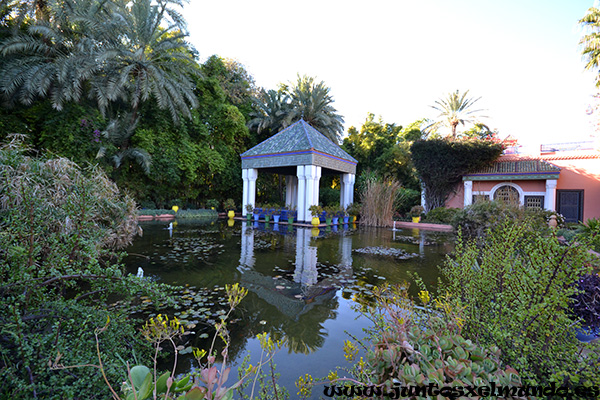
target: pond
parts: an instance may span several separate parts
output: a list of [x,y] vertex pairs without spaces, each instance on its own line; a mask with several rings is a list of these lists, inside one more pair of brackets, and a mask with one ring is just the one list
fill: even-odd
[[[437,283],[438,269],[447,254],[453,250],[454,237],[450,234],[415,230],[399,230],[372,228],[358,228],[354,225],[316,230],[236,220],[231,227],[226,220],[208,221],[179,220],[171,230],[167,229],[168,223],[156,221],[141,223],[145,235],[135,240],[125,261],[129,273],[136,274],[141,267],[145,278],[180,286],[179,307],[171,311],[195,332],[186,345],[208,349],[214,330],[212,325],[224,311],[224,285],[238,283],[250,291],[229,323],[232,341],[229,353],[235,368],[250,352],[253,365],[260,356],[261,350],[256,335],[265,331],[277,338],[286,338],[286,344],[274,358],[280,378],[278,382],[289,390],[291,399],[296,397],[295,379],[307,373],[315,377],[324,377],[337,366],[349,366],[343,355],[343,342],[353,336],[359,338],[365,336],[362,329],[369,326],[369,320],[354,310],[352,306],[369,297],[373,288],[383,283],[396,284],[410,280],[409,272],[418,273],[429,286]],[[192,368],[193,360],[185,357],[179,364],[178,372],[183,372]],[[151,300],[143,298],[142,305],[148,306],[147,311],[152,312]],[[236,381],[231,377],[228,386]],[[318,389],[312,393],[317,398]]]

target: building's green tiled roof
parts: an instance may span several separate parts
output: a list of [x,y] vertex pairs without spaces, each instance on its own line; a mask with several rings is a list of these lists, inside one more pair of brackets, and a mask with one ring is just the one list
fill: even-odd
[[352,157],[338,146],[302,119],[287,128],[245,152],[241,155],[242,159],[258,157],[265,155],[269,155],[286,153],[291,155],[306,151],[314,151],[336,157],[357,164],[357,160]]
[[518,179],[557,179],[561,169],[554,165],[543,160],[537,159],[514,159],[504,160],[500,159],[489,166],[481,169],[473,173],[467,174],[463,177],[463,180]]

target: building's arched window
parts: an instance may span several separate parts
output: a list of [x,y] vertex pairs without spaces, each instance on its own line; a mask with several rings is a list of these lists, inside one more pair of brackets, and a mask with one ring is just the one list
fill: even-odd
[[494,193],[494,200],[500,201],[507,204],[520,205],[520,197],[519,192],[514,186],[505,185],[498,188]]

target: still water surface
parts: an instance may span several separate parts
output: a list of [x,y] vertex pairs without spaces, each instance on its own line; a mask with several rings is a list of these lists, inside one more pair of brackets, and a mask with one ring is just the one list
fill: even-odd
[[[438,266],[453,248],[454,237],[449,234],[411,230],[345,227],[322,229],[318,232],[303,228],[292,228],[282,224],[278,225],[237,221],[231,226],[224,220],[208,222],[183,220],[178,222],[171,232],[166,228],[169,223],[159,222],[142,223],[144,234],[127,250],[130,255],[125,260],[129,272],[135,274],[141,266],[145,276],[160,282],[184,286],[180,293],[181,305],[174,313],[182,320],[192,326],[195,333],[187,344],[207,349],[214,330],[211,326],[223,311],[223,287],[227,284],[239,283],[250,291],[229,325],[232,341],[229,355],[235,368],[249,352],[254,365],[262,352],[255,334],[267,332],[277,338],[286,338],[286,344],[274,358],[280,378],[279,383],[288,389],[291,398],[296,398],[295,379],[307,373],[315,377],[324,377],[337,366],[348,366],[343,354],[343,342],[353,336],[359,338],[364,337],[363,328],[369,327],[369,320],[355,311],[352,306],[369,297],[373,287],[383,283],[396,284],[410,280],[409,272],[418,273],[429,286],[437,284]],[[183,358],[179,365],[179,373],[193,368],[194,360]],[[314,397],[318,398],[320,390],[315,388]],[[231,377],[227,386],[236,382]]]

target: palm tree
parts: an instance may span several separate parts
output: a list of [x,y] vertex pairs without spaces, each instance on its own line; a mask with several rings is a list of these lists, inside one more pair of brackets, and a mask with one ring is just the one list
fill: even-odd
[[291,125],[299,120],[303,119],[335,143],[339,143],[343,129],[343,118],[332,105],[333,99],[329,92],[330,90],[323,81],[316,83],[314,77],[298,76],[297,82],[291,86],[284,85],[277,91],[271,90],[267,92],[263,90],[257,100],[256,111],[250,114],[254,117],[248,124],[249,129],[255,129],[259,134],[265,130],[275,133]]
[[252,118],[248,123],[248,128],[256,131],[259,135],[263,132],[268,131],[274,134],[284,128],[284,118],[289,113],[290,103],[290,99],[288,95],[281,90],[276,91],[274,90],[265,91],[263,88],[255,101],[255,110],[249,114]]
[[[578,22],[588,29],[589,33],[583,36],[579,43],[583,46],[583,55],[587,60],[585,69],[595,69],[600,67],[600,8],[592,7],[588,9],[586,15]],[[596,78],[596,85],[600,87],[600,74]]]
[[[198,106],[191,75],[200,73],[188,44],[185,40],[185,23],[179,14],[169,6],[171,2],[180,6],[179,0],[161,0],[156,4],[152,4],[151,0],[120,0],[115,14],[119,31],[113,37],[103,54],[107,54],[105,74],[94,81],[94,92],[101,106],[106,106],[111,102],[123,99],[130,105],[132,113],[132,122],[138,117],[137,113],[141,103],[154,98],[159,108],[169,111],[174,121],[179,120],[179,113],[191,118],[190,108]],[[160,25],[164,23],[168,23],[167,28]]]
[[434,121],[425,128],[425,131],[429,133],[435,132],[440,128],[445,127],[450,129],[452,137],[455,138],[457,134],[457,129],[458,125],[475,124],[479,124],[485,126],[479,122],[479,119],[485,117],[479,114],[482,110],[480,109],[474,110],[470,108],[481,98],[467,98],[468,90],[462,94],[458,91],[449,93],[447,98],[435,101],[436,105],[430,106],[439,112],[439,114]]
[[343,130],[344,119],[332,105],[333,97],[329,94],[330,90],[323,81],[315,84],[315,78],[306,76],[298,76],[296,84],[292,86],[290,91],[291,103],[291,108],[284,120],[285,128],[302,118],[308,123],[335,143],[339,144]]
[[180,6],[182,0],[118,0],[110,1],[82,0],[44,0],[46,15],[29,26],[27,32],[9,38],[0,44],[0,54],[5,57],[0,73],[0,93],[8,103],[18,102],[28,105],[39,99],[49,97],[54,108],[61,110],[66,102],[79,102],[86,97],[96,103],[102,114],[108,114],[109,122],[104,134],[106,141],[111,144],[110,148],[101,148],[98,157],[108,155],[117,169],[127,159],[135,160],[148,172],[150,160],[148,153],[142,149],[130,147],[130,140],[135,131],[142,103],[154,100],[160,109],[168,110],[175,122],[182,116],[191,117],[190,109],[198,105],[191,76],[199,73],[199,68],[185,39],[185,21],[171,5]]

